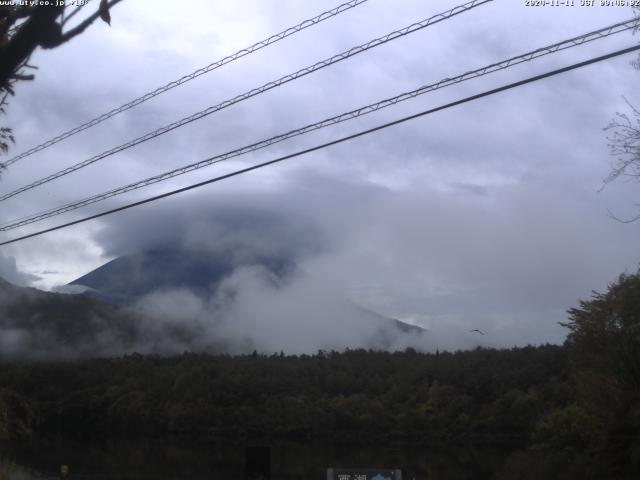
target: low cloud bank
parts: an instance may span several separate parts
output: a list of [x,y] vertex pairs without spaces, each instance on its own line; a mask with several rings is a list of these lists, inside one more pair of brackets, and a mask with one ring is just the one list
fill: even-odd
[[187,289],[162,289],[141,298],[133,305],[117,307],[80,295],[65,295],[8,287],[0,298],[0,308],[3,312],[0,322],[0,360],[62,360],[80,358],[118,356],[133,353],[172,355],[186,351],[240,354],[254,351],[269,354],[282,351],[288,354],[313,353],[319,350],[343,350],[347,348],[366,348],[396,350],[411,347],[422,349],[428,348],[425,335],[399,329],[393,321],[362,309],[307,275],[298,272],[282,280],[262,266],[240,266],[228,276],[207,296],[197,295]]
[[142,350],[178,353],[186,349],[205,351],[213,347],[232,353],[245,353],[254,350],[265,353],[284,351],[288,353],[312,353],[318,350],[341,350],[348,348],[404,349],[409,346],[422,349],[427,347],[424,335],[401,331],[393,321],[367,311],[350,302],[319,282],[301,273],[296,274],[284,281],[259,266],[237,268],[216,290],[209,298],[203,299],[186,290],[160,291],[142,298],[133,309],[143,320],[145,338]]

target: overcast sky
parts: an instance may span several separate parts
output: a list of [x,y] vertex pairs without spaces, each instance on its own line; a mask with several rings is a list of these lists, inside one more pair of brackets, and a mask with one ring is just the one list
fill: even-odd
[[[151,205],[5,247],[0,254],[0,273],[10,279],[47,289],[70,281],[132,248],[151,244],[161,233],[215,216],[233,206],[258,208],[313,231],[323,248],[312,248],[300,261],[307,272],[339,288],[365,307],[448,335],[478,327],[488,332],[481,344],[503,346],[562,341],[566,332],[556,324],[566,318],[565,311],[626,271],[636,271],[639,261],[640,222],[624,225],[609,218],[608,209],[621,217],[633,216],[640,198],[640,184],[617,182],[599,191],[611,165],[604,128],[616,113],[627,109],[623,97],[640,105],[637,86],[640,73],[630,67],[631,54],[438,113],[355,140]],[[63,204],[304,125],[427,84],[632,17],[630,7],[564,7],[527,7],[524,0],[497,0],[239,104],[1,204],[0,222]],[[19,84],[4,122],[13,127],[17,140],[14,155],[146,92],[338,4],[331,0],[125,1],[112,9],[112,28],[98,22],[83,35],[54,51],[39,51],[30,62],[39,66],[34,82]],[[217,70],[11,166],[0,181],[4,193],[178,119],[349,48],[458,5],[450,0],[371,0],[357,8]],[[435,92],[377,113],[262,150],[238,161],[198,171],[52,220],[2,234],[2,240],[199,181],[250,163],[263,161],[513,81],[638,43],[637,37],[624,33]]]

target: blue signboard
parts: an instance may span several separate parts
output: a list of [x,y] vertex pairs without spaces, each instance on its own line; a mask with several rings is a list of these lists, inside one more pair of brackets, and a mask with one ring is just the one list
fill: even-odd
[[339,469],[329,468],[327,471],[327,480],[402,480],[401,470],[397,469]]

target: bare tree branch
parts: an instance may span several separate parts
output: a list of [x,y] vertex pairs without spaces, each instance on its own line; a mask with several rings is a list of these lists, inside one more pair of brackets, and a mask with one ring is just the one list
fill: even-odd
[[612,164],[612,168],[610,173],[604,181],[605,185],[620,177],[624,176],[636,178],[640,176],[640,111],[625,98],[623,97],[628,106],[631,111],[632,119],[629,114],[625,113],[616,112],[615,117],[603,130],[611,132],[607,137],[609,149],[612,156],[618,157]]
[[607,209],[608,216],[613,219],[621,223],[627,224],[636,222],[636,221],[640,220],[640,214],[637,215],[626,219],[623,219],[615,215],[611,210]]
[[78,6],[68,15],[63,19],[62,18],[61,25],[63,25],[63,26],[72,18],[84,7],[88,5],[88,2]]
[[[74,37],[82,33],[96,20],[100,17],[100,11],[98,10],[88,17],[82,22],[72,29],[62,34],[59,39],[59,43],[54,43],[51,48],[59,45],[68,41]],[[107,3],[107,8],[110,8],[114,5],[122,1],[123,0],[112,0]]]
[[27,75],[16,73],[15,75],[14,73],[11,77],[12,80],[18,80],[29,81],[34,80],[35,76],[34,74]]

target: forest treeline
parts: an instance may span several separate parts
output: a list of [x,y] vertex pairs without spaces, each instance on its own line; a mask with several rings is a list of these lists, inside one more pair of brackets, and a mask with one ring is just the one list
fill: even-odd
[[334,438],[365,440],[396,438],[421,440],[477,435],[523,440],[530,431],[536,416],[570,400],[571,390],[566,380],[566,353],[557,345],[503,350],[482,349],[455,353],[421,354],[411,350],[393,353],[358,350],[342,352],[322,352],[309,356],[262,355],[220,356],[187,353],[177,357],[131,355],[121,358],[68,363],[5,366],[0,374],[4,411],[9,412],[4,434],[23,437],[31,432],[74,433],[89,435],[124,433],[128,435],[196,434],[241,441],[247,437]]
[[359,350],[319,352],[313,355],[254,354],[237,356],[187,353],[171,357],[132,355],[119,358],[55,363],[5,364],[0,369],[0,437],[12,439],[55,434],[101,437],[187,435],[227,442],[282,439],[381,443],[398,440],[424,443],[467,442],[507,442],[520,450],[505,467],[505,477],[538,478],[547,475],[563,478],[632,478],[640,472],[640,276],[623,274],[603,295],[598,293],[569,312],[567,341],[561,346],[549,345],[498,350],[482,348],[469,351],[422,353],[409,349],[399,353]]

